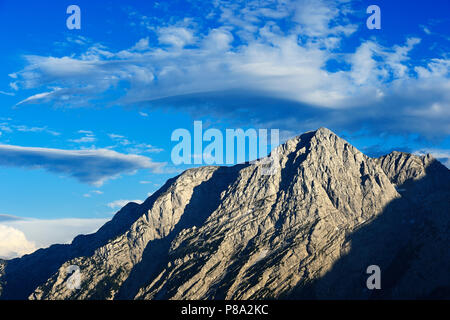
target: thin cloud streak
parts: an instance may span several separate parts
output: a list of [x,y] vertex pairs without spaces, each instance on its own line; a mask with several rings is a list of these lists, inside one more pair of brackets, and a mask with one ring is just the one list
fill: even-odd
[[12,145],[0,145],[0,166],[16,167],[20,167],[32,169],[43,169],[54,173],[67,175],[83,183],[92,184],[100,187],[106,180],[115,178],[124,173],[132,173],[140,169],[148,169],[154,172],[160,172],[165,163],[154,162],[149,158],[144,156],[131,154],[123,154],[112,150],[104,149],[70,150],[16,146]]

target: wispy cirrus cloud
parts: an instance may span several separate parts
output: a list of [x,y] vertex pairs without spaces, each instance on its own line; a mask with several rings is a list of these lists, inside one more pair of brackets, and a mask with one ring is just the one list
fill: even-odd
[[7,92],[3,91],[0,90],[0,94],[9,96],[13,96],[16,94],[12,92]]
[[47,133],[54,136],[58,136],[61,134],[58,132],[50,129],[46,126],[41,127],[39,126],[31,126],[20,124],[20,125],[12,123],[11,122],[12,119],[8,118],[0,122],[0,132],[2,131],[4,132],[11,133],[15,131],[17,132],[32,133]]
[[78,134],[82,134],[84,136],[74,139],[70,139],[69,141],[79,144],[86,143],[92,143],[96,141],[97,140],[93,132],[89,130],[80,130],[79,129]]
[[131,141],[123,135],[111,133],[107,136],[119,145],[125,147],[125,150],[130,153],[134,154],[151,153],[159,153],[163,151],[164,151],[164,149],[156,147],[150,144],[144,143],[140,143],[135,141]]
[[144,156],[131,154],[123,154],[112,150],[104,149],[70,150],[16,146],[12,145],[0,145],[0,166],[19,167],[34,169],[43,169],[53,173],[62,174],[72,177],[83,183],[92,184],[98,186],[102,185],[106,180],[115,178],[124,173],[132,173],[141,169],[148,169],[154,172],[159,172],[165,164],[163,163],[154,162],[149,158]]
[[83,197],[88,198],[92,197],[92,195],[99,195],[103,194],[103,192],[99,190],[93,190],[87,193],[83,194]]

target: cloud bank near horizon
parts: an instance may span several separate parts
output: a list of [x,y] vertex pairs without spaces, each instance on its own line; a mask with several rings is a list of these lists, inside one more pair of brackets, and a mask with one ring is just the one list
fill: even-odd
[[27,239],[24,233],[12,227],[6,226],[0,224],[0,259],[9,259],[17,257],[34,252],[36,248],[35,244]]
[[65,244],[70,243],[74,238],[80,234],[88,234],[96,232],[100,227],[106,223],[109,219],[90,219],[74,218],[52,219],[43,219],[25,218],[6,215],[0,215],[0,258],[5,259],[10,259],[22,256],[22,255],[31,253],[40,248],[45,248],[53,244]]

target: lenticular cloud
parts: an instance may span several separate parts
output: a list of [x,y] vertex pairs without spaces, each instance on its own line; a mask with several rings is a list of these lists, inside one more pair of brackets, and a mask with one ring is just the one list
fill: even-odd
[[143,156],[131,154],[123,154],[112,150],[104,149],[74,150],[69,150],[42,148],[25,147],[8,145],[0,145],[0,166],[26,167],[33,169],[44,169],[51,172],[68,175],[82,182],[99,186],[103,184],[106,180],[114,178],[123,173],[131,173],[141,169],[149,169],[155,171],[159,170],[164,164],[152,162],[150,158]]

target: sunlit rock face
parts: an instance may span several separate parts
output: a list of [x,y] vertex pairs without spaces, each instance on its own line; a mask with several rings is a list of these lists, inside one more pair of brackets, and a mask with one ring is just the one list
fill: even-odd
[[[120,210],[113,219],[94,234],[75,238],[71,245],[60,245],[0,264],[0,298],[7,299],[260,299],[274,298],[343,299],[450,297],[450,256],[448,248],[450,229],[450,171],[430,156],[421,157],[397,152],[376,159],[368,157],[327,129],[322,128],[290,139],[271,153],[276,163],[268,175],[265,161],[226,167],[208,166],[189,170],[170,180],[157,192],[140,205],[131,203]],[[381,269],[381,290],[368,290],[366,268],[375,264]],[[79,289],[73,289],[69,284],[71,278],[67,271],[70,265],[79,267],[81,276]]]

